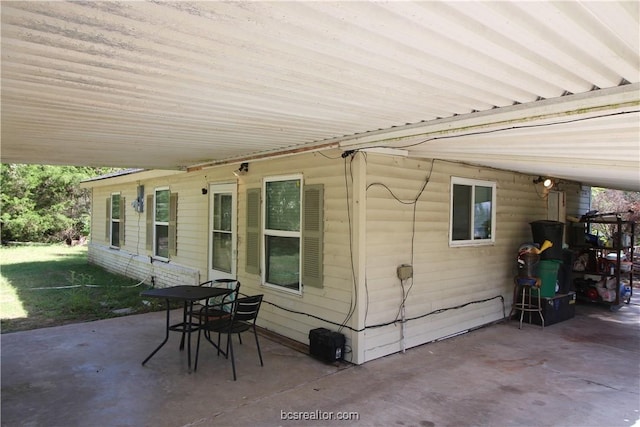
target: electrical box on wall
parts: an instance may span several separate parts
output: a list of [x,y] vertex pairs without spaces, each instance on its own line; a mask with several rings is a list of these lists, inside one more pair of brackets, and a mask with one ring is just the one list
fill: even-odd
[[406,280],[412,277],[413,275],[413,269],[411,265],[405,264],[401,264],[397,269],[397,275],[400,280]]
[[137,198],[132,202],[132,206],[136,212],[140,213],[144,212],[144,186],[140,184],[137,188]]

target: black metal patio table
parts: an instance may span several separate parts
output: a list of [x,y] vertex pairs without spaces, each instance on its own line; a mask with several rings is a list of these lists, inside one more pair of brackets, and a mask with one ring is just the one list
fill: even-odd
[[[204,286],[175,286],[173,287],[151,289],[142,291],[140,295],[144,297],[165,299],[166,303],[166,329],[164,341],[141,363],[144,365],[160,350],[168,340],[170,331],[181,332],[182,336],[180,350],[184,350],[184,345],[185,335],[187,335],[188,362],[189,371],[191,371],[191,333],[198,330],[200,326],[199,323],[194,323],[192,317],[193,307],[193,303],[197,301],[227,295],[234,290],[225,288]],[[174,324],[170,324],[170,300],[184,301],[182,322]]]

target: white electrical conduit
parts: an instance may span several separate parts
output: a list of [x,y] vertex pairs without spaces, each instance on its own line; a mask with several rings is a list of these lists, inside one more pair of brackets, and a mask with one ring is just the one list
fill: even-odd
[[405,326],[405,307],[403,302],[401,309],[401,347],[402,353],[406,353],[405,342],[404,330]]
[[[91,285],[84,284],[80,285],[72,285],[66,286],[48,287],[26,288],[20,290],[51,290],[70,289],[83,287],[96,288],[102,288],[108,286],[98,285]],[[144,279],[138,283],[134,285],[126,286],[121,286],[121,288],[134,288],[139,286],[144,283],[146,279]]]
[[405,311],[405,297],[404,282],[401,278],[400,283],[401,281],[402,295],[402,300],[400,309],[401,313],[401,338],[400,342],[402,354],[406,352],[405,341],[405,324],[406,320]]

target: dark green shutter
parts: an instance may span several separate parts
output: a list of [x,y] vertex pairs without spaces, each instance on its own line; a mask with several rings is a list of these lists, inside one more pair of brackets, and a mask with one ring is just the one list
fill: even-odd
[[170,193],[170,204],[168,233],[169,257],[177,255],[177,217],[178,193]]
[[304,187],[303,200],[302,254],[302,282],[304,286],[319,287],[323,287],[323,208],[324,190],[323,185],[309,185]]
[[105,231],[105,239],[110,246],[111,242],[111,197],[106,198],[106,210]]
[[120,215],[119,224],[119,247],[122,248],[125,243],[125,226],[126,202],[126,198],[120,195],[119,217]]
[[246,228],[246,272],[253,274],[260,274],[260,223],[261,215],[260,206],[261,188],[254,188],[252,189],[247,189],[246,195],[247,199]]
[[153,221],[155,207],[154,204],[154,195],[153,194],[146,196],[146,207],[145,205],[146,213],[146,251],[153,253],[154,222]]

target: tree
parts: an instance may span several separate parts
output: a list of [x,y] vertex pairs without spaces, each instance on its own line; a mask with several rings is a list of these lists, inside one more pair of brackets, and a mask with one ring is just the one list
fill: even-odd
[[[631,192],[593,187],[592,194],[591,208],[598,211],[599,214],[614,213],[619,213],[624,220],[632,221],[636,223],[640,222],[640,192]],[[608,239],[613,237],[615,227],[605,224],[593,224],[594,229],[598,231],[598,234]],[[638,231],[636,231],[636,245],[640,241],[640,237]],[[623,230],[627,232],[630,230]]]
[[100,168],[65,166],[1,164],[0,169],[0,211],[1,237],[2,241],[21,241],[46,242],[73,239],[88,235],[90,224],[90,195],[89,190],[79,188],[80,181],[113,171],[113,168]]

